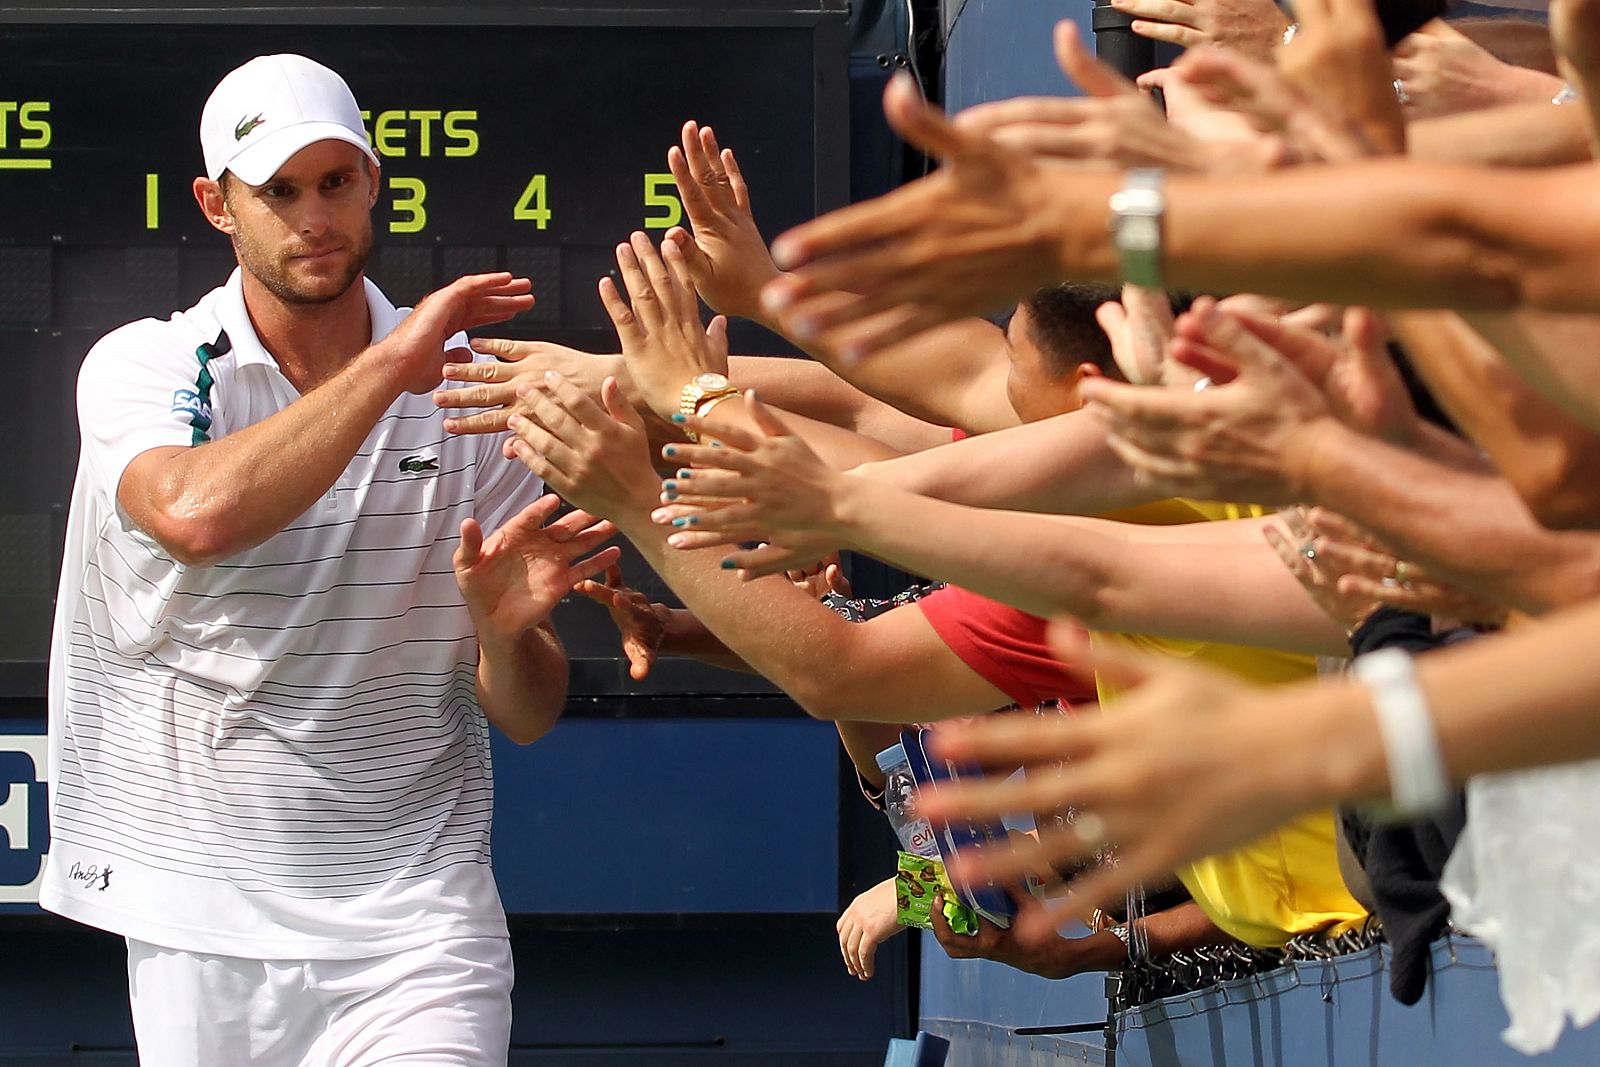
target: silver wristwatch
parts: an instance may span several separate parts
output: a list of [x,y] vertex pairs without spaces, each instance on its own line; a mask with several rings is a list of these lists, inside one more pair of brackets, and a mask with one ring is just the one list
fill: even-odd
[[1110,197],[1112,240],[1119,254],[1123,282],[1158,290],[1165,288],[1161,273],[1162,227],[1165,204],[1163,192],[1164,173],[1160,168],[1131,169],[1127,174],[1123,188]]

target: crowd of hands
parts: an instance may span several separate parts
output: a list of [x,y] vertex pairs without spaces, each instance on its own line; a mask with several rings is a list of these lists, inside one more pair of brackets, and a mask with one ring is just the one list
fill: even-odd
[[[759,229],[735,154],[694,121],[667,155],[689,222],[655,244],[641,232],[616,247],[617,274],[598,283],[621,354],[585,354],[547,343],[481,339],[474,346],[499,361],[446,363],[437,397],[451,433],[502,435],[504,451],[580,510],[546,527],[553,503],[488,546],[548,585],[547,600],[575,589],[613,612],[635,677],[643,677],[681,622],[672,610],[622,585],[614,549],[590,553],[618,528],[635,542],[652,535],[731,581],[792,580],[814,593],[844,589],[835,553],[853,549],[907,563],[929,558],[895,539],[939,541],[932,555],[970,555],[955,579],[978,569],[1025,571],[1038,563],[1001,556],[993,542],[935,528],[895,529],[897,494],[913,490],[876,478],[878,464],[842,465],[806,431],[811,420],[751,391],[687,418],[679,409],[683,385],[705,371],[729,373],[728,316],[773,328],[848,382],[872,384],[874,360],[917,366],[906,351],[1073,274],[1115,277],[1115,262],[1069,263],[1035,223],[1059,210],[1041,176],[1151,166],[1210,179],[1349,165],[1385,155],[1477,160],[1496,114],[1571,114],[1583,154],[1533,163],[1586,160],[1587,105],[1554,103],[1568,85],[1583,89],[1600,39],[1591,1],[1556,0],[1549,19],[1560,75],[1507,62],[1450,25],[1436,21],[1387,50],[1370,0],[1300,0],[1291,41],[1286,16],[1267,0],[1112,0],[1140,34],[1186,47],[1180,60],[1133,83],[1095,59],[1067,21],[1052,42],[1062,70],[1084,95],[995,101],[946,117],[903,75],[887,88],[884,110],[898,134],[942,163],[933,174],[884,197],[835,212],[769,242]],[[1131,477],[1116,493],[1062,483],[1060,513],[1175,497],[1265,505],[1276,513],[1252,530],[1327,619],[1333,647],[1384,606],[1499,630],[1591,600],[1600,576],[1600,496],[1579,477],[1599,455],[1600,390],[1518,354],[1595,349],[1600,323],[1584,315],[1392,311],[1248,295],[1200,296],[1174,318],[1166,295],[1127,287],[1099,311],[1125,381],[1097,378],[1082,385],[1083,410],[996,432],[1018,465],[1054,447],[1059,425],[1094,434]],[[1091,646],[1066,609],[1050,631],[1057,655],[1129,690],[1112,713],[994,716],[951,723],[938,739],[944,755],[999,769],[993,778],[942,791],[927,815],[985,819],[1016,811],[1093,811],[1098,833],[1038,834],[973,860],[971,874],[1010,881],[1072,863],[1110,839],[1121,860],[1083,875],[1050,903],[1030,903],[1010,933],[986,927],[978,940],[936,930],[953,955],[992,955],[1041,970],[1035,949],[1064,919],[1193,859],[1243,843],[1306,809],[1383,792],[1367,753],[1330,751],[1330,739],[1358,733],[1330,683],[1266,687],[1196,664]],[[888,882],[864,895],[840,920],[841,945],[852,974],[871,975],[873,948],[894,929]],[[503,277],[461,280],[418,306],[439,336],[462,324],[461,309]],[[1461,433],[1449,433],[1420,415],[1392,354],[1395,340]],[[938,407],[939,367],[923,366],[925,379],[884,390],[919,417]],[[477,566],[486,550],[476,532],[461,550]],[[1017,498],[985,505],[1045,512]]]

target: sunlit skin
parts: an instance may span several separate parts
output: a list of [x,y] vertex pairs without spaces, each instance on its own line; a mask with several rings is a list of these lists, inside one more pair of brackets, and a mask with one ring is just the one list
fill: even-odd
[[344,294],[364,269],[372,248],[371,211],[377,196],[377,170],[357,148],[342,141],[329,140],[314,143],[292,156],[265,185],[251,187],[230,176],[219,217],[209,195],[219,184],[196,178],[196,194],[214,226],[229,236],[246,273],[285,303],[325,304]]
[[1039,348],[1034,339],[1029,308],[1023,304],[1016,307],[1007,328],[1008,354],[1010,368],[1006,384],[1007,398],[1023,423],[1031,423],[1076,410],[1083,405],[1078,386],[1084,378],[1100,375],[1099,368],[1090,363],[1078,364],[1070,375],[1064,377],[1053,371],[1049,359]]
[[250,186],[230,174],[221,182],[196,177],[192,190],[212,227],[229,236],[242,269],[245,301],[258,334],[291,379],[302,391],[322,380],[370,342],[370,329],[363,287],[355,284],[362,276],[373,246],[371,212],[378,194],[378,170],[357,147],[342,141],[328,140],[313,143],[289,158],[266,184]]

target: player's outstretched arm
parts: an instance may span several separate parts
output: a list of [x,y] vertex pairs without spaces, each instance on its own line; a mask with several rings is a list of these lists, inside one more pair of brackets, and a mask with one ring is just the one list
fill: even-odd
[[[385,410],[405,391],[427,392],[440,382],[447,339],[465,328],[506,320],[532,306],[528,282],[504,273],[465,277],[426,298],[389,336],[365,350],[347,367],[280,412],[219,440],[192,447],[162,447],[140,454],[128,466],[118,487],[118,500],[136,525],[157,540],[177,561],[191,565],[210,565],[270,539],[317,501],[338,478]],[[98,416],[94,407],[85,407],[83,418],[91,427]]]

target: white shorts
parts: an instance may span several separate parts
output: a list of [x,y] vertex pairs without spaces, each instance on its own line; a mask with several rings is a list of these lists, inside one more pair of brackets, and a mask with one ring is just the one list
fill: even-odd
[[129,939],[128,948],[130,999],[140,1062],[158,1067],[402,1067],[505,1067],[508,1057],[513,971],[508,939],[466,937],[384,956],[357,960],[263,961],[172,950]]

